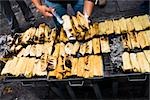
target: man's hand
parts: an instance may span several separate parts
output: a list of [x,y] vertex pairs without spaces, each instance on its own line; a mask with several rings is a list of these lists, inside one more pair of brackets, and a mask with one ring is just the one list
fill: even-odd
[[49,17],[53,16],[52,13],[54,10],[53,8],[48,7],[44,5],[41,5],[37,7],[39,12],[41,12],[45,17]]
[[52,13],[54,10],[53,8],[49,7],[46,6],[42,4],[41,0],[32,0],[33,4],[35,5],[39,12],[43,14],[45,17],[49,17],[53,16]]
[[86,16],[91,16],[94,5],[94,0],[84,0],[84,8],[83,13],[86,14],[88,15]]
[[87,22],[90,23],[91,21],[90,22],[89,17],[86,11],[84,12],[84,16]]

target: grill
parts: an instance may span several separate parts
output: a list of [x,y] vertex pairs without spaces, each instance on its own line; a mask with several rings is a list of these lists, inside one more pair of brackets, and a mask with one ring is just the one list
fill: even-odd
[[[82,97],[79,90],[84,87],[83,91],[85,91],[87,87],[88,89],[93,91],[91,98],[92,99],[96,97],[96,98],[101,99],[104,97],[105,99],[109,95],[111,97],[116,98],[119,94],[120,98],[124,94],[122,93],[119,92],[123,90],[123,86],[130,87],[129,85],[131,84],[132,84],[130,93],[132,94],[134,90],[135,94],[140,94],[144,97],[145,95],[147,100],[148,96],[149,89],[148,91],[149,85],[148,87],[149,79],[149,73],[141,73],[123,72],[123,70],[121,68],[122,63],[121,56],[120,56],[124,51],[121,43],[119,43],[121,40],[121,35],[116,35],[112,34],[110,35],[109,36],[109,40],[111,52],[109,53],[102,53],[104,67],[103,72],[104,70],[104,76],[102,77],[84,78],[76,77],[72,76],[68,78],[60,80],[51,77],[45,76],[40,76],[42,77],[37,76],[30,78],[26,78],[22,76],[18,77],[14,77],[9,75],[5,76],[2,77],[4,78],[0,81],[3,83],[16,82],[21,82],[23,87],[34,87],[39,86],[36,84],[43,83],[42,85],[48,85],[51,90],[55,93],[55,95],[59,96],[60,98],[64,98],[64,96],[70,96],[70,98],[82,98]],[[136,93],[136,89],[132,89],[138,86],[141,86],[145,88],[139,93]],[[142,14],[138,13],[140,14],[134,14],[126,16],[123,17],[132,17],[136,15],[143,15],[143,12]],[[135,50],[131,50],[131,52],[135,52],[142,51],[141,49],[133,49]],[[63,93],[64,87],[68,94]],[[113,17],[112,19],[118,19],[118,17]],[[143,48],[148,50],[150,49],[148,46],[147,48]],[[112,92],[109,91],[109,90],[111,86]],[[133,98],[135,97],[130,95],[129,94],[129,98],[130,96]],[[106,92],[107,91],[108,94],[104,94],[102,94]],[[112,18],[102,18],[105,19],[110,19]],[[106,83],[106,85],[102,84],[105,83]],[[123,85],[125,84],[129,84],[127,85]],[[127,94],[125,94],[128,98]],[[116,48],[113,47],[117,46],[116,47]],[[106,88],[106,91],[105,89],[103,88]],[[99,20],[102,21],[104,20]],[[120,49],[115,49],[118,48]],[[111,84],[108,83],[110,82]],[[61,85],[63,86],[58,86]],[[91,95],[87,96],[88,97]]]

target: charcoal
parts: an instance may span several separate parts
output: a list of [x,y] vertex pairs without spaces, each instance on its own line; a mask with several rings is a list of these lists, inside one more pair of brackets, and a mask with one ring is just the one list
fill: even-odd
[[0,87],[0,92],[1,90],[0,95],[0,100],[40,100],[36,95],[36,94],[30,91],[23,87],[21,83],[19,82],[11,82],[13,83],[8,83]]
[[123,50],[124,50],[122,45],[121,42],[121,37],[119,36],[114,36],[116,37],[111,37],[110,40],[110,47],[111,53],[110,54],[111,60],[113,67],[114,70],[116,71],[120,71],[120,69],[122,65],[122,56],[121,56],[123,52]]
[[7,36],[5,35],[3,36],[1,36],[0,39],[0,45],[4,44],[6,42]]
[[14,39],[13,38],[11,35],[5,35],[1,37],[0,40],[0,58],[6,57],[5,56],[10,54],[10,48],[12,44]]

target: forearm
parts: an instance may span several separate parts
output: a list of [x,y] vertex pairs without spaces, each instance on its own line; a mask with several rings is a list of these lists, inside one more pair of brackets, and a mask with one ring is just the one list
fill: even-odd
[[91,16],[94,5],[94,0],[84,0],[84,12],[83,10],[84,14],[87,13],[89,17],[90,16]]
[[32,0],[33,4],[35,5],[38,10],[40,8],[38,7],[42,5],[42,4],[41,0]]

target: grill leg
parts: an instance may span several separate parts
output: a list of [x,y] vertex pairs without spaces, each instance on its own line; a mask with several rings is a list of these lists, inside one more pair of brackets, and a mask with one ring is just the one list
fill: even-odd
[[64,98],[61,91],[55,87],[50,87],[53,92],[58,96],[61,98]]
[[113,81],[112,86],[112,92],[113,90],[112,94],[113,92],[113,96],[115,99],[118,95],[118,82],[117,81]]
[[93,88],[97,98],[98,99],[102,100],[102,96],[101,92],[97,83],[95,83],[94,85],[93,83]]
[[76,99],[75,93],[74,92],[70,86],[68,85],[66,85],[66,88],[69,94],[72,99]]
[[54,84],[49,84],[49,88],[58,96],[58,98],[64,99],[64,92],[62,90],[62,85],[60,83],[59,85],[56,83],[52,83]]

